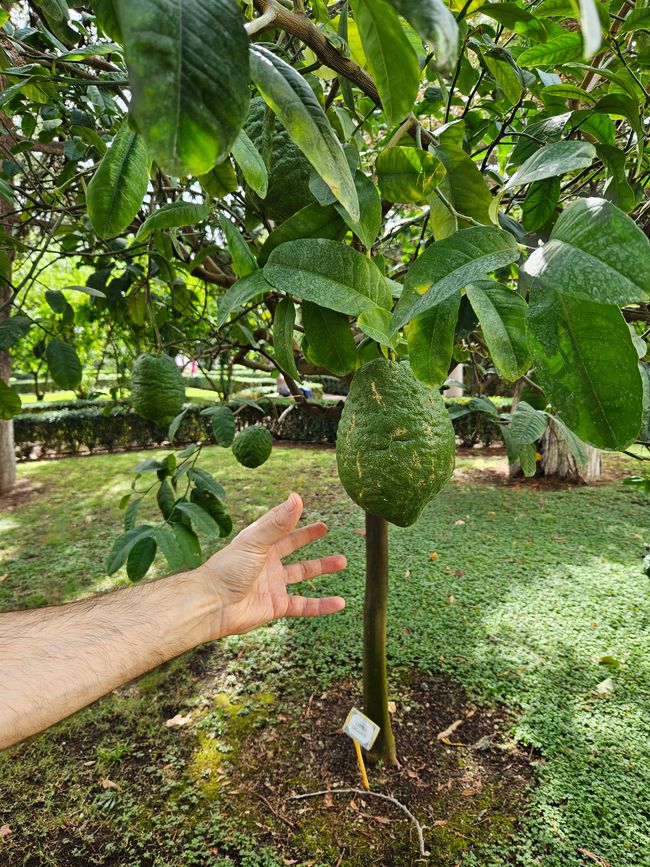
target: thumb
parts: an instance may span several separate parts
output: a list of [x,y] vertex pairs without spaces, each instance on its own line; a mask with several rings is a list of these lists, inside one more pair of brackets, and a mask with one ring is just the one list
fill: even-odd
[[249,544],[259,547],[270,547],[276,543],[295,527],[303,511],[303,503],[301,497],[296,493],[291,493],[286,501],[272,509],[248,527],[245,533]]

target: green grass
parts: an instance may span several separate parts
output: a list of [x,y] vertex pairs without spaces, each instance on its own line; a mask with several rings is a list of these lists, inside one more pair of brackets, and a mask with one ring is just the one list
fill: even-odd
[[[390,661],[396,700],[401,674],[416,668],[447,673],[479,699],[501,702],[519,712],[513,733],[540,756],[539,780],[514,849],[475,850],[463,863],[492,867],[501,864],[552,867],[586,867],[580,848],[606,858],[613,867],[650,866],[650,605],[641,559],[648,536],[647,503],[621,485],[553,491],[531,486],[502,487],[451,483],[414,528],[391,530]],[[48,843],[68,834],[79,853],[69,863],[104,864],[98,842],[107,828],[122,847],[120,864],[203,864],[208,843],[235,859],[209,862],[259,867],[281,863],[219,814],[218,799],[207,803],[200,763],[207,761],[201,726],[214,726],[215,708],[199,689],[199,676],[187,665],[201,656],[192,654],[99,702],[40,738],[0,756],[0,818],[29,839],[44,864],[49,864]],[[210,448],[205,463],[228,488],[237,525],[241,527],[294,488],[305,495],[307,521],[323,517],[331,528],[329,539],[314,546],[314,553],[342,549],[351,563],[344,574],[327,579],[327,591],[344,593],[349,604],[344,613],[328,619],[285,622],[221,642],[212,652],[210,666],[222,671],[222,690],[239,703],[260,692],[311,694],[314,684],[359,675],[364,542],[357,532],[363,525],[362,513],[346,499],[337,481],[333,451],[276,448],[269,462],[254,473],[238,466],[227,451]],[[25,504],[0,516],[0,609],[60,602],[111,588],[125,579],[104,577],[101,562],[121,518],[116,505],[139,455],[127,454],[21,465],[21,477],[40,489]],[[192,710],[199,725],[180,731],[163,727],[165,718]],[[485,456],[460,462],[490,468],[496,460]],[[610,677],[614,692],[598,698],[596,687]],[[120,790],[100,789],[102,776],[118,781]],[[136,760],[148,770],[132,780],[129,769]],[[282,708],[268,705],[270,722]]]

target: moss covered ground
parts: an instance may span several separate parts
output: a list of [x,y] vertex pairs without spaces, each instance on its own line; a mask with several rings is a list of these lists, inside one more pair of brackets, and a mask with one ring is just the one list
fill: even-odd
[[[478,831],[482,819],[459,817],[445,852],[438,848],[433,864],[538,867],[648,867],[650,858],[650,604],[641,558],[650,536],[647,502],[617,482],[590,488],[553,490],[535,483],[492,484],[503,458],[486,456],[461,458],[461,472],[412,528],[391,530],[390,663],[398,715],[408,705],[410,685],[421,674],[461,688],[479,714],[506,713],[511,734],[534,761],[535,786],[506,807],[518,810],[519,823],[501,836]],[[289,857],[251,810],[236,809],[238,794],[227,782],[240,779],[254,744],[272,742],[306,714],[327,713],[318,696],[356,689],[360,666],[364,539],[362,514],[345,496],[337,480],[333,450],[275,448],[269,463],[252,472],[236,464],[230,452],[208,448],[205,463],[227,487],[236,526],[241,527],[295,488],[306,498],[306,520],[325,519],[332,532],[313,551],[343,550],[351,563],[344,574],[327,579],[327,590],[347,596],[346,612],[325,620],[284,622],[193,652],[127,686],[41,736],[0,755],[0,862],[10,865],[200,865],[260,867],[287,864],[335,867],[331,856]],[[124,577],[105,578],[101,564],[121,518],[117,506],[139,456],[132,453],[21,465],[17,495],[0,509],[0,610],[63,602],[120,586]],[[288,785],[316,789],[321,781],[297,773]],[[480,796],[493,811],[491,833],[501,820],[485,789]],[[363,864],[347,849],[341,865]],[[451,720],[431,720],[431,737]],[[329,810],[326,825],[336,827],[337,815]]]

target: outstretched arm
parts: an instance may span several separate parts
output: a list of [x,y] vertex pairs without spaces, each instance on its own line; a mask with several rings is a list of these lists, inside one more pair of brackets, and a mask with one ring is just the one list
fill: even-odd
[[0,748],[7,747],[52,725],[119,686],[200,643],[249,630],[282,616],[312,616],[339,612],[345,604],[341,597],[311,598],[288,594],[286,585],[343,569],[347,563],[341,554],[284,566],[281,559],[328,532],[321,522],[294,530],[304,507],[298,494],[294,495],[244,530],[228,545],[198,569],[67,605],[0,614]]

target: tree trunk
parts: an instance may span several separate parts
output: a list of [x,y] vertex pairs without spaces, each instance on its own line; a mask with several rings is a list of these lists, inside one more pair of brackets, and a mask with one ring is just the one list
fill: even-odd
[[372,756],[392,765],[398,765],[388,705],[386,641],[388,588],[388,523],[382,518],[366,513],[366,578],[364,612],[364,651],[363,674],[364,712],[381,728],[373,749]]
[[557,431],[557,427],[551,419],[541,441],[542,467],[545,476],[573,483],[583,483],[587,484],[599,481],[601,474],[601,455],[599,450],[591,446],[585,444],[588,460],[584,466],[579,465],[571,453],[565,440]]
[[[0,495],[11,491],[16,481],[16,462],[14,444],[13,421],[0,420]],[[0,275],[0,321],[9,318],[11,310],[10,302],[11,294],[11,265],[13,257],[13,249],[0,250],[6,254],[6,259],[3,263],[4,267]],[[9,382],[11,367],[9,353],[5,351],[0,351],[0,377],[5,383]],[[10,204],[4,199],[0,197],[0,225],[9,235],[11,228],[4,216],[11,208]]]

